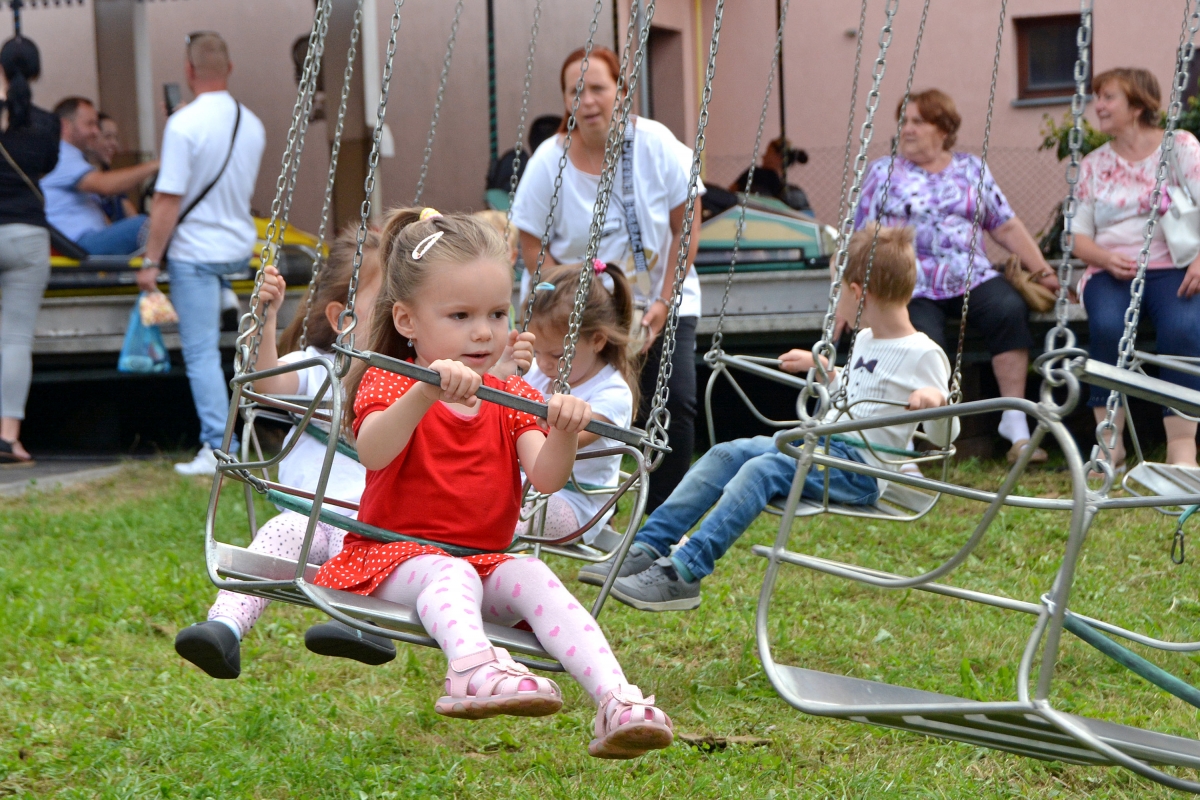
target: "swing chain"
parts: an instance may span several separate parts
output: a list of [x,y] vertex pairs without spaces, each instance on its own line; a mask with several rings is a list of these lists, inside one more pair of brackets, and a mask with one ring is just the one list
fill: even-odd
[[1065,174],[1068,192],[1062,203],[1063,229],[1060,235],[1061,260],[1057,272],[1060,285],[1055,304],[1056,324],[1047,335],[1045,345],[1046,351],[1074,347],[1075,337],[1070,329],[1067,315],[1069,288],[1072,274],[1071,257],[1075,243],[1074,222],[1078,206],[1077,187],[1081,165],[1081,154],[1083,142],[1083,117],[1087,101],[1092,35],[1092,0],[1080,0],[1080,23],[1076,39],[1078,51],[1074,69],[1075,90],[1071,104],[1072,125],[1068,135],[1069,155]]
[[[1177,61],[1160,153],[1156,170],[1154,187],[1150,197],[1150,215],[1145,225],[1143,244],[1137,260],[1137,270],[1130,287],[1130,303],[1125,312],[1123,333],[1118,346],[1118,357],[1116,366],[1120,369],[1128,369],[1136,348],[1136,336],[1144,290],[1151,243],[1162,211],[1161,203],[1177,127],[1182,108],[1182,100],[1187,88],[1189,65],[1195,54],[1195,37],[1200,25],[1200,4],[1192,11],[1190,0],[1185,0],[1185,13],[1177,54]],[[1087,467],[1105,474],[1105,488],[1111,484],[1112,467],[1111,456],[1118,443],[1118,431],[1115,422],[1121,394],[1118,390],[1112,390],[1107,398],[1105,419],[1096,427],[1097,444]]]
[[[714,12],[714,19],[709,52],[702,93],[686,203],[679,247],[676,257],[671,298],[662,335],[661,356],[656,388],[647,425],[647,437],[649,441],[667,444],[671,413],[667,407],[670,391],[669,382],[673,369],[673,357],[676,345],[676,334],[682,297],[682,286],[689,266],[687,260],[693,228],[705,143],[705,133],[709,118],[709,109],[724,12],[724,0],[717,0]],[[661,460],[661,451],[654,456]]]
[[581,101],[585,78],[588,68],[600,17],[603,9],[603,0],[595,0],[589,31],[580,65],[581,70],[576,85],[563,143],[563,151],[560,158],[547,213],[535,268],[530,281],[530,289],[526,297],[520,329],[526,331],[531,316],[535,293],[533,288],[540,282],[541,273],[549,246],[550,235],[554,225],[554,215],[560,198],[563,176],[567,164],[574,131],[577,123],[576,115]]
[[[870,284],[884,209],[892,183],[900,136],[903,129],[905,115],[910,99],[924,33],[926,28],[930,0],[924,0],[913,52],[897,119],[896,133],[892,140],[890,156],[884,180],[878,193],[879,205],[875,215],[878,223],[874,229],[855,317],[851,333],[851,340],[847,349],[848,357],[852,357],[861,325],[861,319],[866,301],[866,293]],[[847,397],[852,371],[846,371],[844,379],[837,384],[837,389],[832,398],[835,405],[842,405]]]
[[1171,557],[1172,562],[1177,565],[1182,565],[1185,560],[1185,539],[1184,526],[1187,521],[1200,507],[1196,505],[1192,505],[1187,508],[1180,514],[1172,542]]
[[260,267],[256,274],[248,311],[239,321],[239,333],[235,346],[235,374],[243,374],[253,370],[260,343],[265,314],[261,306],[260,296],[266,266],[274,264],[283,230],[286,228],[291,199],[289,185],[293,191],[305,134],[311,112],[311,96],[314,92],[320,68],[320,59],[328,29],[328,19],[332,11],[332,0],[324,0],[316,7],[307,50],[282,160],[260,258]]
[[864,39],[866,20],[869,0],[862,0],[856,38],[856,48],[850,102],[850,111],[848,116],[841,186],[839,194],[839,203],[838,220],[844,219],[846,213],[845,204],[850,172],[850,154],[853,141],[853,133],[861,65],[862,47]]
[[440,115],[440,110],[443,103],[454,49],[462,11],[464,4],[463,0],[456,1],[450,35],[443,61],[431,122],[423,155],[423,159],[413,202],[414,207],[420,205],[431,160],[432,150]]
[[808,378],[828,385],[830,378],[829,370],[836,364],[836,347],[833,341],[837,307],[841,296],[841,284],[848,258],[848,244],[853,231],[855,214],[868,159],[867,152],[874,134],[874,119],[880,96],[880,87],[886,68],[886,56],[893,37],[893,24],[900,0],[887,0],[885,8],[885,22],[878,39],[879,51],[872,70],[872,86],[866,99],[864,120],[860,130],[859,151],[854,161],[854,177],[845,200],[845,211],[840,223],[827,308],[822,327],[822,338],[814,345],[813,352],[815,365]]
[[318,232],[318,237],[312,275],[306,296],[298,348],[303,351],[307,346],[309,319],[313,311],[320,275],[325,262],[325,252],[337,169],[348,103],[363,15],[363,0],[357,0],[351,31],[335,128],[331,146],[330,161]]
[[[364,186],[364,199],[360,208],[360,218],[346,306],[339,316],[337,345],[354,349],[354,330],[357,325],[355,307],[365,242],[371,211],[385,118],[401,19],[401,11],[404,0],[394,0],[394,5],[380,86],[380,94]],[[344,354],[338,354],[337,374],[344,376],[349,368],[349,358]],[[371,65],[364,65],[364,71]]]
[[531,93],[531,87],[534,65],[534,60],[542,6],[542,0],[536,0],[534,10],[523,87],[512,170],[509,183],[508,206],[506,213],[506,228],[511,225],[515,196],[518,184],[527,115]]
[[745,186],[740,198],[738,220],[735,231],[735,237],[715,331],[712,337],[712,342],[706,359],[710,364],[715,363],[715,357],[722,352],[723,338],[723,328],[744,230],[747,205],[756,170],[775,77],[782,49],[784,29],[790,0],[782,0],[779,11],[779,23],[776,33],[774,49],[750,164],[747,174]]
[[[558,361],[558,374],[551,389],[555,393],[570,393],[569,378],[583,317],[595,273],[594,262],[597,255],[614,185],[617,165],[634,98],[656,4],[651,0],[644,11],[645,21],[639,32],[637,15],[631,12],[617,80],[616,97],[621,98],[621,103],[614,103],[605,144],[605,154],[590,226],[587,246],[564,341],[563,354]],[[636,40],[638,46],[634,49],[632,74],[629,67],[631,50]]]
[[962,398],[961,386],[965,333],[967,324],[970,295],[975,272],[976,252],[983,221],[985,180],[988,173],[987,162],[995,103],[998,74],[1002,51],[1002,43],[1006,20],[1007,0],[1001,0],[1000,11],[984,132],[981,150],[978,182],[976,188],[976,204],[968,250],[968,265],[965,281],[965,288],[959,322],[959,330],[954,367],[950,381],[949,404],[957,404]]

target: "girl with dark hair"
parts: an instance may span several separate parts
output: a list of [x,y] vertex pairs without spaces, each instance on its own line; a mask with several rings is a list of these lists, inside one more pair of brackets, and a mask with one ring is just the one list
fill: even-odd
[[[662,356],[662,335],[675,285],[674,277],[688,192],[692,151],[661,123],[639,116],[630,116],[613,192],[596,256],[628,275],[639,319],[631,333],[646,357],[640,380],[642,401],[638,416],[644,422],[654,391]],[[559,134],[546,140],[532,155],[513,202],[512,224],[519,230],[522,253],[528,272],[523,277],[523,293],[528,291],[529,276],[536,264],[564,148],[566,123],[576,100],[575,88],[582,82],[574,132],[549,233],[549,243],[543,267],[580,262],[585,257],[613,111],[621,99],[616,88],[620,67],[618,56],[609,48],[596,47],[590,52],[587,71],[582,71],[583,49],[575,50],[564,60],[559,78],[566,113]],[[680,286],[681,298],[668,401],[672,450],[651,477],[648,513],[666,499],[691,465],[696,405],[695,334],[701,310],[700,283],[692,263],[699,243],[698,231],[692,237],[686,272]]]
[[60,125],[56,116],[32,105],[30,83],[40,75],[40,56],[34,42],[17,36],[0,47],[0,70],[3,74],[3,84],[0,88],[0,463],[32,464],[32,458],[19,439],[32,373],[32,344],[36,317],[50,274],[50,238],[38,181],[58,163]]

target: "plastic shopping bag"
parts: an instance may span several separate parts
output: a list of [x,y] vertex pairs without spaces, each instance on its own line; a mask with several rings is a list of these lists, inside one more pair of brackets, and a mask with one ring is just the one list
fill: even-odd
[[178,316],[171,302],[163,292],[156,290],[149,292],[143,292],[139,297],[138,306],[143,324],[147,326],[158,326],[166,324],[173,324],[178,322]]
[[143,324],[139,307],[136,303],[131,311],[126,334],[118,362],[118,371],[129,373],[164,373],[170,370],[170,359],[158,326],[148,326]]

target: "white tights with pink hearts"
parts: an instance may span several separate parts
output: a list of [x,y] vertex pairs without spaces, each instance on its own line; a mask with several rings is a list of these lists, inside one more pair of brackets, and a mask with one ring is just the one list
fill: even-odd
[[[437,641],[450,661],[475,653],[489,646],[481,625],[481,619],[509,627],[522,619],[528,622],[544,649],[561,663],[596,703],[612,688],[628,682],[597,622],[545,564],[533,557],[518,557],[500,564],[485,581],[466,561],[448,556],[423,555],[404,562],[378,586],[373,595],[389,601],[415,607],[427,632]],[[471,692],[487,677],[488,670],[479,670],[471,681]]]

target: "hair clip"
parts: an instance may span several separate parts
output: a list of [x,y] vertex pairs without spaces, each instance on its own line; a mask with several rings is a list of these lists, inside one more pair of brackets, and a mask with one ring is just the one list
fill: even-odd
[[534,286],[533,292],[542,291],[552,291],[556,288],[554,283],[546,282],[543,281]]
[[424,221],[433,218],[439,218],[443,216],[442,214],[432,207],[424,207],[420,213],[419,217],[419,221]]
[[419,261],[429,250],[445,233],[441,231],[438,231],[422,239],[412,251],[412,258]]

